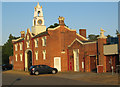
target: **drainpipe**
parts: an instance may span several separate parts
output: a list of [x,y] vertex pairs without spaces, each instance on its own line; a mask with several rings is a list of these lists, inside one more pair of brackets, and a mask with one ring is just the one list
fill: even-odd
[[23,40],[23,57],[24,59],[23,60],[24,70],[25,72],[25,44]]
[[68,61],[68,72],[69,70],[69,49],[67,49],[67,53]]
[[34,54],[33,47],[33,42],[34,42],[32,37],[32,65],[34,65],[34,59],[33,55],[34,57],[33,52]]

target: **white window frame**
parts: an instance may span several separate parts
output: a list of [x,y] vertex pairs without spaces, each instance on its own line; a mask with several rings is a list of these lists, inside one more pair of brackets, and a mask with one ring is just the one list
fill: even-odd
[[46,50],[43,50],[43,60],[46,60]]
[[34,40],[35,42],[35,47],[38,47],[38,38]]
[[26,44],[27,44],[27,48],[31,47],[30,46],[30,41],[27,41]]
[[46,46],[46,39],[47,39],[45,35],[43,38],[42,36],[42,46]]
[[15,57],[16,62],[18,58],[17,57],[17,53],[15,56]]
[[23,57],[22,52],[20,55],[20,61],[22,61]]
[[22,50],[22,47],[23,43],[21,41],[20,46],[20,50]]
[[27,40],[29,40],[29,35],[27,35]]
[[38,60],[38,51],[35,52],[36,60]]
[[18,44],[15,44],[15,51],[19,50],[17,48]]

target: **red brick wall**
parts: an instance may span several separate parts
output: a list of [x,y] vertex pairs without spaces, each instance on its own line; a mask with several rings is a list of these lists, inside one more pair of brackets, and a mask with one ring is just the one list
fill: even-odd
[[79,34],[84,37],[86,38],[86,29],[79,29]]
[[13,56],[9,56],[9,64],[13,64]]
[[106,72],[106,56],[104,56],[103,51],[103,45],[106,44],[106,39],[104,38],[99,38],[98,41],[98,48],[99,60],[99,65],[103,65],[103,71]]

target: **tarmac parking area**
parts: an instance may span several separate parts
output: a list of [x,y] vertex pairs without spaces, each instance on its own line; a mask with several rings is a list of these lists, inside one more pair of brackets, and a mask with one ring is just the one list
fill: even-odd
[[100,74],[94,73],[78,72],[60,72],[56,74],[42,74],[37,76],[33,75],[29,75],[29,73],[28,72],[20,71],[16,71],[10,70],[8,71],[3,71],[2,74],[2,84],[5,85],[22,85],[20,84],[25,85],[119,85],[119,80],[120,82],[119,77],[120,77],[119,75],[114,73],[113,75],[110,73],[106,73]]

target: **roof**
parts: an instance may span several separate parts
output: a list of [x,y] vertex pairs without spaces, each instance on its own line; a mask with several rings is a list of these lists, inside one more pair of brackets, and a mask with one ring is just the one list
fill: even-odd
[[38,34],[33,37],[34,38],[36,38],[41,36],[48,35],[48,32],[46,31],[47,32],[43,32]]
[[11,41],[15,42],[20,42],[24,40],[24,38],[19,38]]
[[87,44],[96,43],[96,41],[80,41],[79,39],[75,38],[71,44],[67,46],[70,47],[76,42],[74,41],[80,42],[78,43],[85,45],[83,44]]

